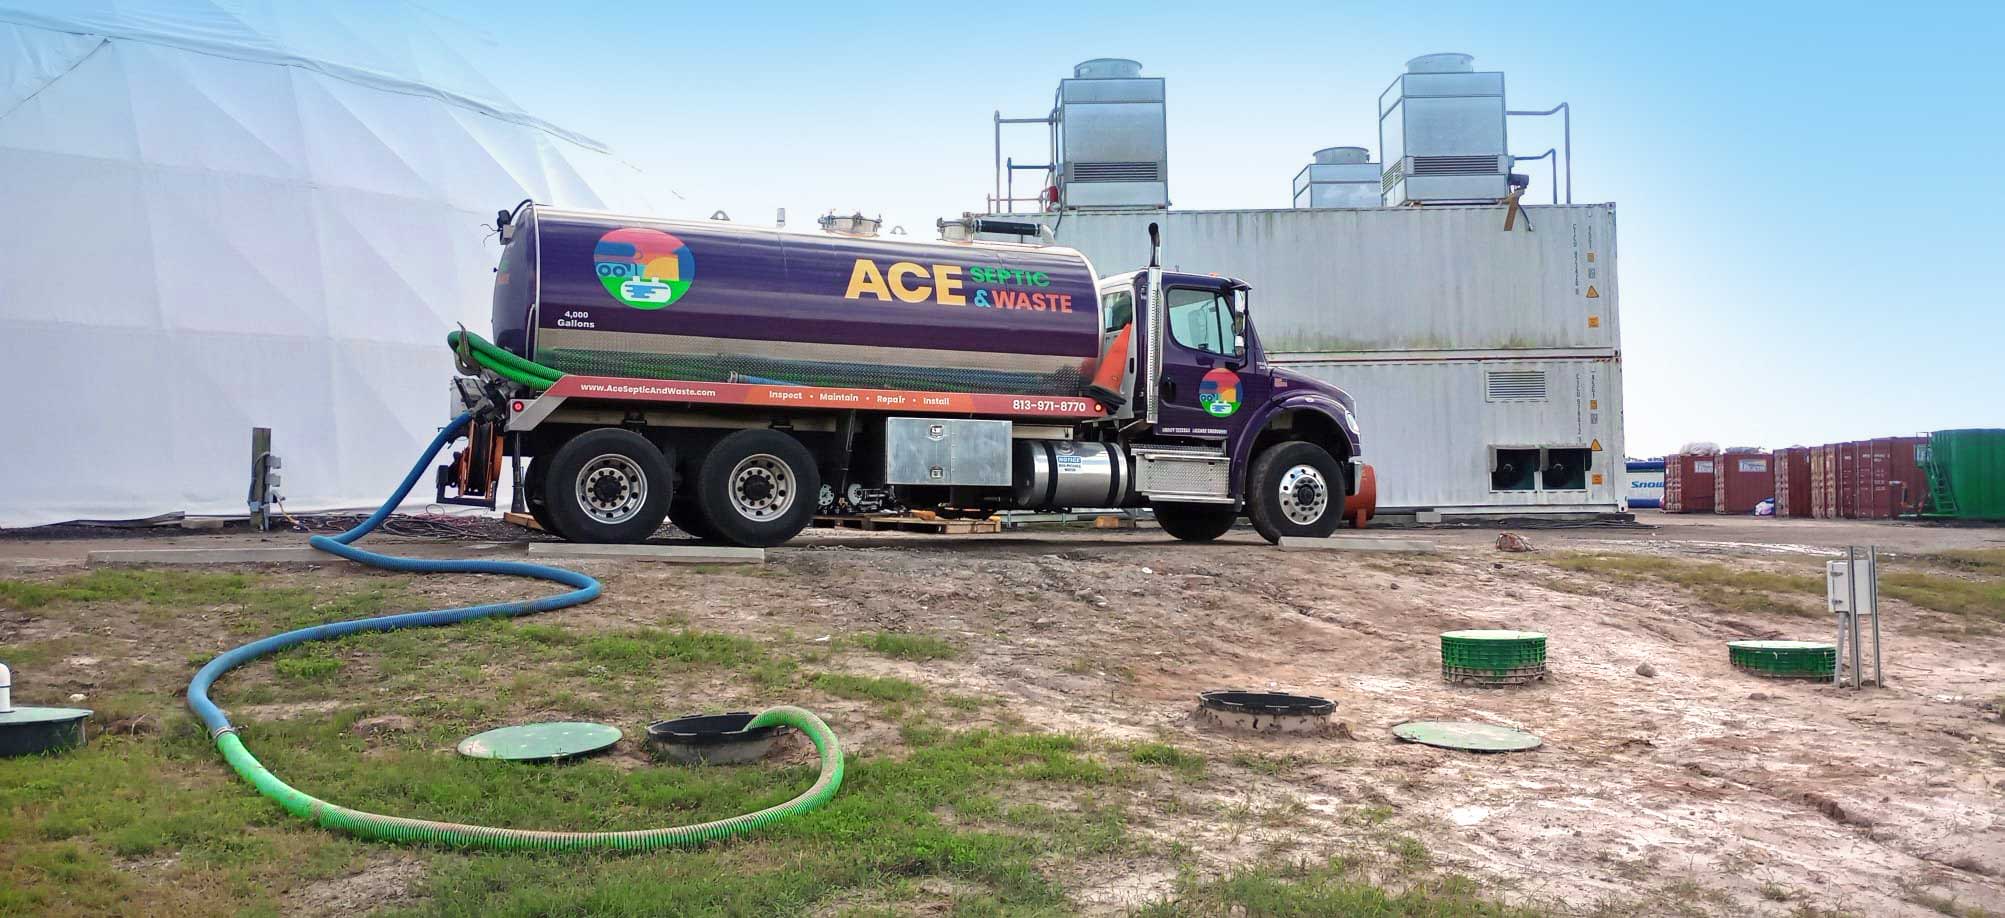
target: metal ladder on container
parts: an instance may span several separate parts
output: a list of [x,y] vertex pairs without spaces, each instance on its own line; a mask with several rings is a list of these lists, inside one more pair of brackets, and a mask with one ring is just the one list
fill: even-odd
[[1957,515],[1957,508],[1947,470],[1934,457],[1933,438],[1930,434],[1930,442],[1921,447],[1919,458],[1928,482],[1931,515],[1953,516]]

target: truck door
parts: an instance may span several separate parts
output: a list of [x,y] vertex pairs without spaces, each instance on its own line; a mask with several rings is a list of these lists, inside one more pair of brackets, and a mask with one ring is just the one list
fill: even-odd
[[1235,416],[1246,399],[1239,372],[1244,365],[1246,346],[1237,324],[1233,301],[1238,292],[1230,287],[1179,286],[1173,282],[1165,284],[1164,299],[1167,331],[1158,389],[1160,434],[1223,440],[1237,420]]

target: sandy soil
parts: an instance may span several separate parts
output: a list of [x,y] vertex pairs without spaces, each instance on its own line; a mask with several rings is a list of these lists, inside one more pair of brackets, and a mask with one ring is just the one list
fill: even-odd
[[[1204,781],[1157,789],[1133,828],[1189,846],[1207,866],[1340,852],[1382,831],[1356,815],[1382,806],[1389,827],[1422,840],[1438,865],[1474,876],[1504,897],[1575,905],[1681,896],[1731,914],[1784,914],[1803,904],[1870,915],[1934,915],[1912,900],[1917,891],[2005,911],[2005,727],[1985,707],[2005,692],[2005,636],[1944,640],[1933,613],[1885,600],[1887,687],[1860,692],[1747,677],[1728,668],[1724,641],[1748,637],[1831,638],[1826,618],[1726,616],[1667,583],[1618,583],[1563,571],[1540,560],[1560,551],[1645,552],[1762,567],[1870,542],[1897,552],[2005,545],[2005,530],[1874,523],[1647,517],[1654,528],[1526,531],[1540,553],[1499,553],[1494,530],[1410,530],[1385,534],[1434,542],[1437,554],[1280,552],[1242,531],[1211,547],[1179,544],[1151,530],[956,538],[815,531],[772,555],[780,574],[698,584],[668,565],[583,563],[608,583],[605,599],[566,615],[579,622],[647,622],[673,604],[698,628],[803,640],[872,630],[942,635],[965,650],[954,660],[915,664],[859,654],[847,663],[953,692],[994,696],[1008,712],[1040,728],[1171,742],[1207,757]],[[1188,715],[1199,690],[1270,687],[1330,696],[1351,738],[1257,738],[1200,729]],[[1548,632],[1551,678],[1526,688],[1490,689],[1445,685],[1439,677],[1438,632],[1483,626]],[[1527,728],[1546,742],[1535,752],[1485,756],[1400,744],[1389,728],[1415,718],[1475,720]],[[1160,898],[1176,879],[1169,865],[1144,860],[1103,866],[1123,879],[1088,893],[1084,905],[1110,911]],[[0,573],[76,566],[99,543],[0,541]],[[896,745],[895,727],[844,737],[861,750]],[[176,547],[247,543],[241,535],[162,539]],[[490,582],[425,587],[446,597],[494,590]]]

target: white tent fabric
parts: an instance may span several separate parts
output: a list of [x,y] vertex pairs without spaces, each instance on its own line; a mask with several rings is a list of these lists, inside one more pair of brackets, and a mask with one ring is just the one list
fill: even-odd
[[271,426],[291,510],[368,506],[387,492],[444,419],[452,361],[442,339],[458,323],[485,332],[497,245],[481,225],[522,198],[570,206],[646,212],[636,175],[598,145],[525,115],[478,75],[455,24],[403,5],[68,0],[36,5],[0,0],[0,362],[14,383],[0,410],[8,448],[0,469],[0,528],[78,519],[133,519],[167,512],[244,513],[250,427]]

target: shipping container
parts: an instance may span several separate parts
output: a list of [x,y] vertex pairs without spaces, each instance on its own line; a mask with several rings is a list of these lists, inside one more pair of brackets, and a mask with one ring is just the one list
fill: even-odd
[[[1187,265],[1238,277],[1252,285],[1249,301],[1269,358],[1343,387],[1357,400],[1366,458],[1379,474],[1381,506],[1468,514],[1619,512],[1624,502],[1621,373],[1614,205],[1530,206],[1508,232],[1499,206],[1205,211],[1097,210],[1013,216],[1049,227],[1049,241],[1079,250],[1104,272],[1147,263],[1149,223],[1160,224],[1166,266]],[[1574,478],[1580,449],[1590,454],[1584,488]],[[986,240],[1033,241],[1027,238],[983,234]]]
[[1628,508],[1632,510],[1642,508],[1661,508],[1665,477],[1665,461],[1661,459],[1638,460],[1632,459],[1626,462],[1627,480],[1624,497]]
[[[1102,271],[1125,270],[1149,262],[1148,224],[1160,223],[1165,267],[1219,272],[1248,281],[1263,345],[1269,354],[1399,350],[1596,349],[1611,356],[1620,345],[1614,204],[1525,206],[1525,219],[1505,232],[1503,206],[1196,211],[1130,210],[1014,215],[1005,219],[1047,224],[1057,244],[1080,250]],[[983,235],[986,239],[1034,241],[1026,237]]]
[[1775,496],[1774,470],[1771,453],[1728,451],[1718,456],[1715,466],[1713,498],[1713,512],[1717,514],[1739,515],[1751,513],[1759,503]]
[[1814,514],[1813,505],[1811,465],[1816,448],[1798,446],[1775,451],[1773,458],[1776,513],[1778,517],[1809,517]]
[[1825,495],[1827,456],[1827,446],[1820,445],[1809,448],[1810,487],[1811,517],[1816,518],[1828,518],[1827,508],[1828,504]]
[[1449,514],[1591,512],[1620,512],[1627,481],[1624,462],[1620,362],[1610,359],[1527,360],[1490,356],[1427,360],[1372,359],[1369,354],[1347,360],[1274,358],[1278,365],[1342,387],[1355,401],[1367,459],[1376,471],[1380,510],[1431,510]]
[[1695,453],[1691,454],[1674,454],[1665,458],[1665,484],[1663,510],[1669,513],[1704,513],[1712,511],[1714,502],[1714,480],[1716,472],[1717,457],[1712,454]]
[[1929,492],[1923,461],[1927,451],[1928,437],[1891,437],[1892,448],[1891,475],[1894,516],[1899,518],[1918,517],[1929,510]]
[[1931,514],[1967,520],[2005,520],[2005,429],[1960,429],[1934,432],[1929,439],[1925,464],[1931,480]]
[[1862,462],[1859,442],[1837,443],[1838,471],[1837,517],[1849,519],[1858,518],[1859,508],[1858,496]]

